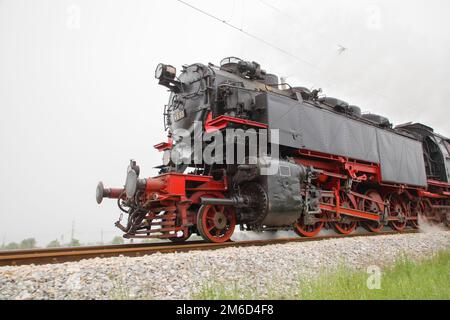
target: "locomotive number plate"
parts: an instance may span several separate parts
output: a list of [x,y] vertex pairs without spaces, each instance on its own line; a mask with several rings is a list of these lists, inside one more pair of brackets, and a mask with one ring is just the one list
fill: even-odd
[[173,112],[173,118],[175,122],[179,121],[186,117],[186,113],[184,109],[182,110],[177,110]]

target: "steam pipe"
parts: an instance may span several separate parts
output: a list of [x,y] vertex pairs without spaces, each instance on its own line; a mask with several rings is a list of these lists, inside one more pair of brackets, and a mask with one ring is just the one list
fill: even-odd
[[249,202],[247,198],[241,197],[235,197],[227,199],[215,198],[201,198],[201,204],[206,205],[214,205],[231,206],[235,206],[242,207],[247,206]]
[[[161,179],[149,178],[147,179],[145,179],[145,188],[147,192],[156,192],[160,191],[166,186],[166,182]],[[142,183],[144,182],[143,180]]]

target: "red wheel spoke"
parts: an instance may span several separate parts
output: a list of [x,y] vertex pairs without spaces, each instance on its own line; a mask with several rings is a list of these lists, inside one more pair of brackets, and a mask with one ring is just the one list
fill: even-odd
[[294,227],[294,231],[299,235],[305,237],[313,237],[317,235],[322,229],[324,225],[324,222],[320,222],[316,223],[313,225],[305,225],[302,223],[302,219],[301,219],[296,223]]
[[[368,199],[363,199],[360,203],[360,208],[367,212],[373,212],[377,213],[381,216],[384,210],[384,205],[381,205],[379,202],[383,203],[384,202],[382,198],[378,192],[374,190],[369,190],[364,194],[375,201],[366,200]],[[375,221],[366,221],[362,223],[362,226],[371,232],[377,233],[382,230],[384,226],[382,223]]]
[[[341,222],[334,222],[333,225],[334,230],[339,233],[342,234],[346,235],[350,234],[356,229],[357,225],[357,221],[345,221]],[[341,207],[351,209],[356,209],[357,207],[356,201],[353,196],[351,197],[346,193],[341,191],[340,196]]]
[[395,195],[389,199],[390,201],[390,217],[393,218],[399,219],[400,220],[391,221],[389,224],[393,230],[400,231],[404,230],[408,221],[406,219],[408,215],[407,212],[407,206],[404,202],[399,196]]
[[197,219],[197,228],[202,237],[206,240],[210,242],[215,242],[219,243],[228,241],[233,233],[236,225],[236,219],[235,214],[233,210],[224,206],[203,205],[200,210]]

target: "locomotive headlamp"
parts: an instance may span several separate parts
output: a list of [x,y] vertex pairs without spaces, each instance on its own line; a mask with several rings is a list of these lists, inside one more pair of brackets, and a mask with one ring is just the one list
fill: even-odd
[[155,71],[155,78],[160,80],[162,79],[166,79],[171,80],[175,79],[176,75],[176,68],[172,66],[160,63],[157,67]]
[[160,79],[162,76],[163,71],[164,67],[164,65],[162,64],[158,64],[158,65],[155,71],[155,77],[156,79]]
[[162,64],[162,63],[157,66],[157,67],[155,71],[155,78],[159,80],[159,84],[168,88],[173,92],[178,93],[180,92],[182,88],[182,84],[180,81],[176,80],[176,68],[170,65]]

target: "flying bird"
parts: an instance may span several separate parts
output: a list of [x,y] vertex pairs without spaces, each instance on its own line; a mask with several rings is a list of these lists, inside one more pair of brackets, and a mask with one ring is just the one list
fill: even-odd
[[338,55],[340,55],[344,53],[347,49],[347,48],[341,45],[337,45],[338,49],[337,51]]

